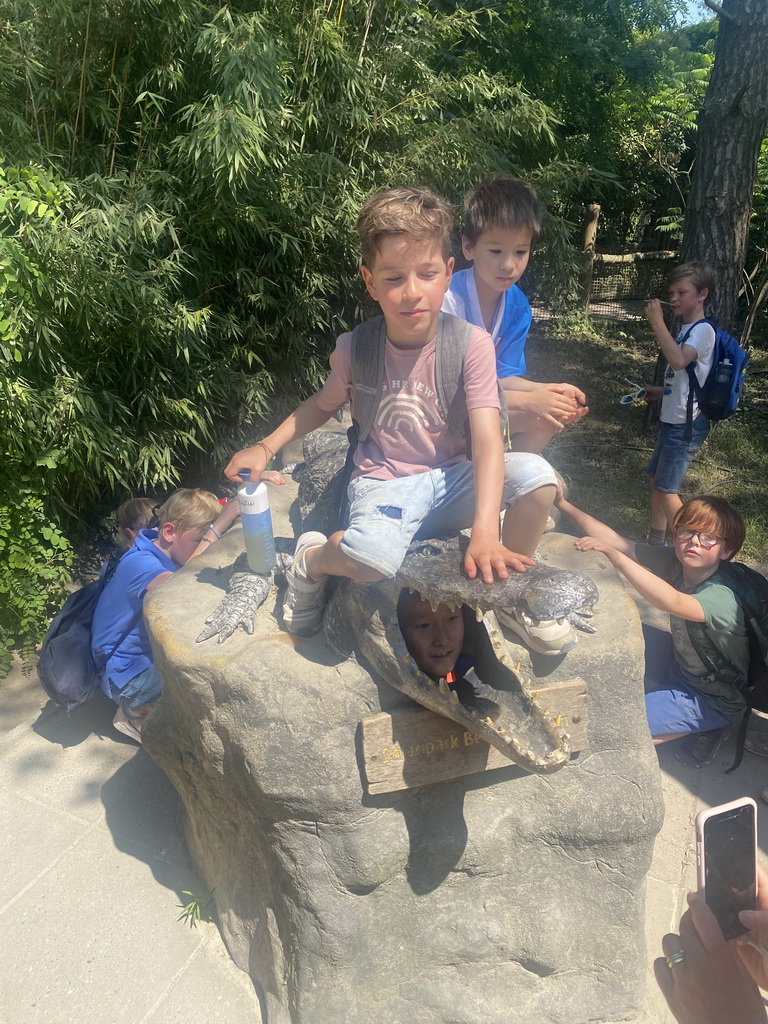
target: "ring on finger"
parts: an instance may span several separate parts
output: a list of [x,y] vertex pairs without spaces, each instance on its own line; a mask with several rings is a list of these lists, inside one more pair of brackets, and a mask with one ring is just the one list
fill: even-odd
[[670,970],[675,966],[685,961],[685,952],[681,949],[666,957],[666,964]]

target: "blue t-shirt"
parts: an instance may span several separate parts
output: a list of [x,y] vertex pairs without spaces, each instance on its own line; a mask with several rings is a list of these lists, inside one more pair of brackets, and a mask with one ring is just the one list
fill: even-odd
[[[495,346],[498,378],[524,376],[526,368],[524,347],[532,321],[531,308],[525,294],[514,284],[500,295],[494,322],[490,333]],[[473,267],[453,274],[449,288],[443,300],[442,309],[479,327],[485,329],[477,294]]]
[[153,664],[151,648],[142,613],[142,605],[147,586],[158,574],[175,571],[178,567],[154,542],[158,535],[158,530],[145,529],[140,531],[135,543],[121,559],[113,575],[105,587],[97,603],[93,618],[91,644],[94,651],[101,650],[109,652],[119,640],[131,622],[135,623],[120,645],[108,659],[102,680],[102,689],[110,697],[109,679],[121,690],[134,678]]

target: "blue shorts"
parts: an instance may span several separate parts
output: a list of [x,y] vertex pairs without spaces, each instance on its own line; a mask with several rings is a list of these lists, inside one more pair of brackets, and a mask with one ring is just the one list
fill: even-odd
[[109,682],[110,696],[117,703],[127,708],[132,708],[155,704],[159,699],[162,693],[162,679],[154,666],[151,666],[132,679],[120,690],[110,678]]
[[693,420],[691,440],[685,440],[686,424],[677,424],[661,423],[655,447],[646,470],[653,478],[652,485],[655,490],[676,494],[694,455],[702,446],[710,431],[710,422],[702,413]]
[[[355,479],[348,485],[349,523],[340,542],[340,549],[356,561],[375,569],[388,578],[395,576],[413,539],[434,538],[453,534],[472,525],[475,507],[474,467],[470,461],[453,466],[389,480]],[[555,471],[541,456],[527,453],[505,453],[505,477],[502,507],[511,507],[523,496],[543,486],[556,485]]]
[[645,703],[648,723],[652,737],[684,733],[692,733],[720,728],[730,723],[735,716],[729,715],[715,709],[684,678],[675,658],[671,635],[665,631],[644,625],[643,630],[645,641],[645,684],[646,688]]

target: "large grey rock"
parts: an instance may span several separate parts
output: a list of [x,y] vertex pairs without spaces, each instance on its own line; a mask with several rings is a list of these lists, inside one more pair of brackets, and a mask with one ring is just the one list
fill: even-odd
[[[223,645],[194,643],[203,621],[220,599],[243,540],[237,529],[151,594],[146,611],[165,694],[145,727],[145,747],[171,778],[183,800],[189,849],[213,892],[224,937],[236,963],[251,974],[261,994],[267,1024],[522,1024],[617,1021],[640,1010],[646,959],[643,940],[644,881],[662,814],[659,772],[645,721],[642,692],[642,641],[636,607],[603,555],[575,553],[572,538],[554,534],[545,537],[544,554],[553,564],[590,573],[600,589],[595,636],[584,636],[562,662],[516,650],[525,674],[550,682],[578,675],[589,681],[590,747],[553,776],[531,776],[514,767],[384,796],[366,797],[361,776],[358,723],[365,715],[408,703],[397,691],[376,682],[352,659],[341,663],[321,637],[297,640],[281,629],[277,590],[260,611],[252,638],[238,633]],[[284,514],[291,486],[275,494]]]

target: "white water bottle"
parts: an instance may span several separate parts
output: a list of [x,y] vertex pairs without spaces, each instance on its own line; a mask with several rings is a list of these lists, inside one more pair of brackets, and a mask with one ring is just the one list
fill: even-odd
[[237,493],[248,564],[252,571],[261,575],[268,575],[276,564],[276,555],[267,487],[265,483],[256,483],[249,480],[251,470],[243,469],[238,473],[246,482]]

